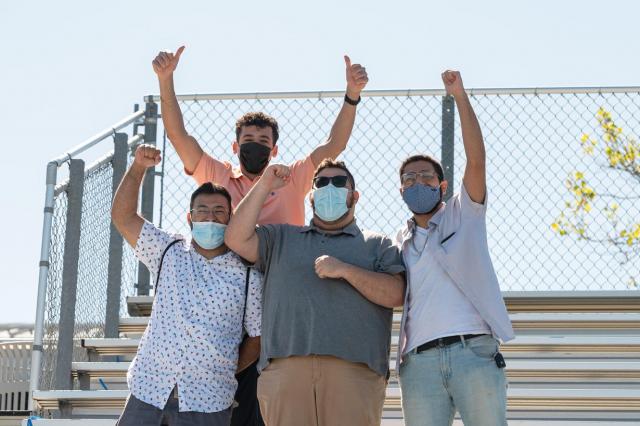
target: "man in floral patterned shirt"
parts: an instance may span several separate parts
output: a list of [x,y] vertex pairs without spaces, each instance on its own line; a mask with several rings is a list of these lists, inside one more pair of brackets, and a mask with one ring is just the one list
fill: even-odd
[[125,175],[115,195],[112,211],[113,223],[129,244],[135,248],[136,255],[157,278],[155,299],[148,326],[141,340],[137,354],[130,366],[127,379],[131,394],[118,422],[118,426],[167,424],[172,425],[229,425],[234,394],[237,386],[235,375],[238,369],[238,349],[243,333],[243,321],[250,338],[259,339],[261,314],[261,277],[257,272],[247,269],[239,257],[224,245],[224,232],[231,213],[231,199],[225,188],[209,183],[200,186],[192,195],[187,219],[192,230],[192,239],[188,242],[157,228],[137,214],[139,189],[146,169],[160,163],[160,152],[154,146],[142,145],[137,149],[134,162]]

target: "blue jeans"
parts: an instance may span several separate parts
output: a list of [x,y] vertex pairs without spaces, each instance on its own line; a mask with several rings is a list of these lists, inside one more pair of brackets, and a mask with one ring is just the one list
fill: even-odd
[[447,426],[452,424],[456,409],[458,410],[465,426],[492,426],[507,425],[506,416],[506,380],[504,369],[498,368],[493,358],[498,351],[498,343],[493,337],[485,335],[446,346],[436,347],[417,354],[415,350],[405,355],[399,371],[405,426]]

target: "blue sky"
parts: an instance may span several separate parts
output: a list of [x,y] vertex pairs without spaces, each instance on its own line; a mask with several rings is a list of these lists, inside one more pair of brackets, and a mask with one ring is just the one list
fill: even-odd
[[440,73],[445,68],[461,69],[466,87],[593,86],[640,85],[638,4],[631,1],[542,1],[530,2],[484,1],[435,2],[329,1],[310,3],[289,1],[253,2],[217,2],[113,1],[100,3],[75,1],[0,2],[0,43],[3,60],[0,66],[0,114],[4,139],[0,163],[2,207],[0,211],[4,242],[0,247],[0,322],[34,321],[46,162],[131,112],[144,95],[157,93],[157,83],[150,64],[157,51],[187,44],[176,78],[178,93],[195,93],[340,90],[344,87],[343,53],[366,66],[370,76],[369,89],[441,88]]

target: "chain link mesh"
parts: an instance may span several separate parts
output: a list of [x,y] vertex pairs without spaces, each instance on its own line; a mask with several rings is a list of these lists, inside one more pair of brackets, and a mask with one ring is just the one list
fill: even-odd
[[[604,90],[599,93],[517,94],[511,93],[472,95],[471,100],[483,129],[487,153],[487,182],[489,194],[488,233],[490,250],[503,290],[547,291],[552,290],[619,290],[637,287],[640,274],[640,149],[636,135],[640,135],[640,93],[609,93]],[[360,226],[393,236],[409,217],[398,191],[398,168],[404,157],[423,152],[439,158],[442,151],[442,96],[390,95],[365,98],[358,108],[356,124],[348,148],[341,156],[353,173],[361,196],[356,213]],[[279,120],[281,135],[276,162],[289,163],[304,157],[327,138],[343,99],[324,97],[290,99],[247,99],[180,101],[187,129],[214,158],[238,164],[230,146],[235,138],[235,120],[247,111],[264,111]],[[74,339],[104,336],[113,166],[109,160],[85,176],[82,212],[79,269]],[[55,372],[68,196],[63,190],[55,197],[45,307],[44,350],[40,389],[51,389]],[[165,229],[187,235],[186,211],[195,183],[186,173],[174,149],[169,146],[164,152],[163,177],[156,217]],[[126,296],[135,294],[138,264],[131,248],[124,242],[120,314],[127,316]],[[460,124],[455,114],[454,177],[450,185],[458,192],[462,181],[465,159]],[[85,360],[87,355],[75,345],[74,360]],[[307,220],[312,216],[307,204]]]
[[[88,360],[86,352],[80,345],[80,339],[87,338],[103,337],[106,315],[111,220],[110,215],[112,198],[113,160],[107,160],[85,174],[84,183],[79,250],[77,286],[73,337],[74,341],[73,361],[84,361]],[[47,292],[45,305],[44,348],[39,388],[44,390],[53,388],[55,375],[61,303],[62,276],[68,199],[66,190],[62,190],[55,197],[51,234],[50,265],[47,280]],[[123,241],[121,296],[120,307],[120,316],[127,316],[126,297],[135,294],[134,289],[138,264],[131,248]],[[132,158],[128,157],[128,164],[132,163]]]
[[73,357],[74,361],[87,361],[86,351],[80,346],[80,338],[103,337],[106,311],[110,229],[110,216],[112,193],[112,183],[113,171],[112,164],[108,162],[85,176],[82,204],[81,231],[78,268],[77,295],[75,312],[74,351]]
[[42,365],[39,388],[44,390],[53,388],[54,373],[56,366],[56,359],[60,313],[60,302],[62,286],[62,276],[64,249],[64,243],[66,227],[66,216],[68,201],[67,192],[61,192],[55,199],[52,223],[51,242],[49,257],[49,268],[47,280],[46,302],[45,306],[43,340],[43,350]]
[[[640,248],[640,155],[635,135],[640,135],[640,95],[636,92],[608,93],[604,90],[599,93],[489,94],[472,96],[472,102],[482,127],[487,151],[487,181],[489,196],[487,223],[490,249],[503,290],[619,290],[638,287]],[[419,152],[441,157],[442,96],[393,96],[366,97],[358,107],[358,116],[348,148],[341,156],[353,173],[361,196],[356,213],[360,226],[382,232],[392,237],[409,217],[399,194],[398,167],[405,157]],[[238,165],[230,145],[235,138],[235,120],[247,111],[263,111],[278,119],[281,135],[277,162],[290,163],[307,155],[327,138],[343,99],[319,97],[292,99],[249,99],[180,101],[187,131],[214,157]],[[190,193],[195,189],[195,182],[187,176],[174,149],[169,146],[165,153],[161,219],[164,229],[189,234],[185,218]],[[619,136],[618,151],[627,156],[627,169],[611,165],[611,143],[606,141],[606,135],[615,133],[601,117],[608,112],[613,122],[623,130]],[[455,113],[455,151],[453,189],[459,191],[464,171],[465,159],[459,119]],[[311,213],[307,204],[307,220]]]

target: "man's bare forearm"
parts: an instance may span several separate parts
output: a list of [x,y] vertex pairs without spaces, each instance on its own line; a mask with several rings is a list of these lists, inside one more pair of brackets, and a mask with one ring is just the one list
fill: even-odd
[[258,257],[258,238],[256,232],[256,227],[260,211],[270,191],[270,189],[258,181],[245,197],[242,200],[234,212],[225,231],[225,242],[228,247],[245,259],[250,262],[255,262]]
[[187,133],[179,104],[176,97],[174,86],[173,75],[163,77],[159,77],[159,81],[161,102],[162,120],[169,139],[179,156],[186,170],[190,172],[194,171],[203,153],[202,149],[195,139]]
[[114,225],[132,247],[135,247],[144,220],[137,213],[139,193],[140,187],[145,174],[146,168],[134,162],[125,174],[116,192],[113,200],[111,216]]
[[176,136],[183,136],[187,134],[184,124],[181,110],[175,93],[173,75],[163,77],[158,79],[159,83],[161,102],[162,119],[169,138]]
[[457,96],[455,99],[460,118],[463,142],[466,156],[467,164],[482,165],[485,163],[485,150],[481,128],[468,96],[465,92],[464,95]]
[[404,298],[405,282],[401,275],[394,275],[383,273],[370,271],[351,264],[345,264],[342,276],[347,281],[366,298],[373,303],[390,308],[401,306]]
[[260,352],[260,337],[258,336],[256,337],[249,337],[244,340],[240,347],[239,352],[238,364],[237,369],[237,374],[244,370],[252,364],[259,358]]

